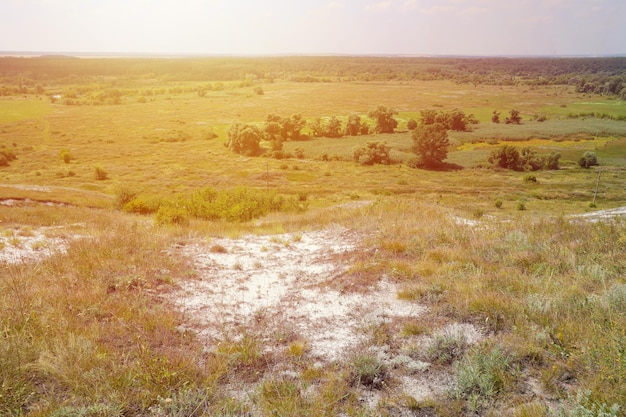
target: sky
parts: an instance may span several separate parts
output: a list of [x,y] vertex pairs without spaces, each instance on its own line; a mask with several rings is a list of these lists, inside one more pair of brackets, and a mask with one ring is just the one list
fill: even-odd
[[171,54],[266,55],[301,54],[481,55],[626,55],[626,0],[291,0],[0,0],[0,51],[69,52]]

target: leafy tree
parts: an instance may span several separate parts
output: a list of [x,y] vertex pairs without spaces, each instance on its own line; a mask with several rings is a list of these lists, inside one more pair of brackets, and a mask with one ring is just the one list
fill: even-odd
[[257,127],[253,125],[244,124],[237,122],[231,126],[228,132],[228,139],[226,145],[229,149],[235,153],[250,156],[256,156],[261,153],[260,142],[263,136],[263,132]]
[[374,110],[372,110],[368,113],[368,117],[376,120],[375,133],[393,133],[399,122],[392,117],[399,113],[393,108],[380,105]]
[[461,110],[457,109],[454,109],[450,111],[442,111],[438,112],[435,110],[428,109],[421,111],[422,117],[422,125],[427,126],[427,125],[440,124],[444,126],[446,130],[465,131],[469,124],[477,124],[478,121],[473,114],[467,115]]
[[301,114],[294,114],[289,117],[284,118],[278,115],[270,114],[266,118],[266,122],[263,131],[265,133],[265,137],[269,140],[274,140],[279,136],[284,140],[297,140],[301,139],[301,131],[306,124],[306,121]]
[[354,114],[349,116],[345,128],[345,136],[356,136],[361,134],[364,125],[361,123],[361,119],[359,115]]
[[435,167],[441,165],[443,161],[447,158],[449,143],[447,132],[445,126],[439,123],[431,125],[423,126],[413,131],[413,143],[414,141],[413,151],[420,157],[419,165],[426,167]]
[[365,165],[382,164],[388,164],[391,162],[390,155],[390,147],[384,142],[378,142],[368,141],[365,146],[355,149],[353,155],[355,162]]
[[322,137],[337,138],[343,136],[344,132],[341,125],[341,121],[337,117],[333,116],[324,123],[321,118],[316,118],[313,122],[309,124],[310,129],[312,130],[315,137]]
[[410,130],[415,130],[417,127],[418,126],[416,121],[413,119],[411,119],[407,121],[407,129]]
[[520,124],[522,119],[521,118],[520,113],[518,110],[512,109],[510,112],[510,117],[505,118],[505,123],[508,124]]
[[302,136],[300,131],[306,126],[306,121],[301,114],[294,114],[287,118],[283,119],[282,124],[281,134],[285,140],[300,140]]
[[500,123],[500,112],[499,112],[495,110],[494,109],[491,120],[492,122],[497,124]]
[[596,154],[590,151],[586,151],[580,159],[579,158],[578,164],[583,168],[589,168],[592,166],[598,166],[599,164],[597,160]]

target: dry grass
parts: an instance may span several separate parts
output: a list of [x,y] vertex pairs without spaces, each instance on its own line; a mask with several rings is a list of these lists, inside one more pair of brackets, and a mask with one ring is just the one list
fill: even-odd
[[[18,158],[2,169],[1,200],[16,199],[15,206],[0,205],[0,228],[16,243],[43,228],[70,241],[66,251],[26,264],[0,264],[0,415],[68,415],[397,415],[411,411],[431,416],[494,415],[507,408],[513,416],[554,415],[560,405],[576,405],[576,392],[591,390],[585,406],[619,403],[626,395],[624,260],[626,256],[625,223],[577,222],[566,216],[588,211],[598,172],[579,169],[573,163],[580,150],[594,147],[604,165],[598,203],[601,209],[625,205],[622,121],[555,120],[568,108],[595,111],[574,95],[545,88],[470,86],[445,81],[308,83],[278,82],[263,84],[264,96],[254,95],[244,88],[213,90],[200,98],[190,82],[187,93],[154,95],[143,103],[127,98],[120,105],[74,106],[47,103],[38,98],[2,99],[0,109],[15,109],[14,115],[0,117],[0,144],[15,150]],[[362,237],[362,252],[348,272],[328,286],[360,292],[386,278],[401,286],[397,297],[426,305],[429,311],[415,320],[392,321],[363,329],[368,337],[364,345],[331,363],[320,363],[310,354],[305,336],[281,322],[272,340],[262,337],[257,326],[273,324],[260,316],[234,334],[225,334],[220,345],[206,347],[180,325],[183,319],[160,295],[198,274],[188,262],[172,256],[171,248],[194,239],[313,230],[339,224]],[[401,124],[430,107],[460,108],[476,113],[483,123],[472,132],[454,134],[459,147],[449,155],[463,170],[439,172],[417,170],[401,165],[362,167],[348,160],[354,146],[368,138],[323,139],[285,145],[304,148],[306,159],[275,160],[234,156],[223,145],[227,128],[234,121],[261,123],[269,113],[301,113],[307,118],[365,113],[380,103],[398,108]],[[204,221],[192,217],[184,225],[156,227],[151,216],[131,215],[115,209],[123,186],[147,201],[180,201],[201,188],[229,189],[239,185],[303,199],[309,204],[306,213],[276,212],[250,222]],[[537,173],[537,184],[524,183],[522,173],[474,167],[485,159],[494,138],[531,138],[521,144],[564,153],[564,170]],[[438,340],[427,348],[419,340],[456,321],[474,325],[486,339],[470,348],[459,340]],[[434,378],[441,373],[449,375],[449,389],[420,401],[404,394],[403,379]],[[520,127],[487,125],[491,111],[516,107],[525,119],[538,110],[556,116],[545,123],[529,122]],[[386,136],[397,161],[405,160],[412,140],[407,132]],[[613,136],[579,141],[573,134],[595,135],[607,127]],[[143,88],[154,80],[119,80],[127,88]],[[433,366],[426,373],[415,360],[428,357]],[[65,148],[75,157],[68,165],[58,155]],[[100,166],[109,178],[97,181],[93,171]],[[325,153],[338,158],[327,163],[316,158]],[[220,253],[229,249],[215,244],[211,250]],[[610,111],[622,115],[623,103]],[[544,140],[557,135],[560,142]],[[523,201],[526,211],[515,209]]]

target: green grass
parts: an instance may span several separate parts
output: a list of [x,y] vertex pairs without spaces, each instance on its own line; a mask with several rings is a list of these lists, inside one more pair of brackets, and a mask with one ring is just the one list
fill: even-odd
[[0,100],[0,124],[7,124],[17,122],[24,120],[40,118],[48,114],[53,110],[46,98],[33,98],[31,97],[26,99],[8,99],[4,98]]

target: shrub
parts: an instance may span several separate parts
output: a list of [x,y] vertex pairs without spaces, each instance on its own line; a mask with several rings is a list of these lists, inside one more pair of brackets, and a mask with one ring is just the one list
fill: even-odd
[[354,161],[363,165],[384,164],[388,164],[391,162],[390,157],[390,147],[384,142],[377,142],[369,141],[365,146],[355,149],[353,153]]
[[358,354],[351,360],[350,367],[350,381],[355,386],[361,385],[370,388],[379,389],[383,387],[383,383],[387,373],[386,366],[373,355],[366,353]]
[[14,152],[4,147],[0,149],[0,166],[8,166],[10,162],[16,159],[16,156]]
[[414,130],[416,129],[418,125],[416,121],[413,119],[409,119],[407,123],[407,129],[410,130]]
[[520,165],[520,156],[519,152],[515,146],[509,145],[504,145],[497,150],[492,151],[487,161],[496,165],[501,168],[512,169],[518,169]]
[[69,164],[73,158],[73,156],[69,150],[67,149],[62,149],[59,154],[60,158],[65,162],[63,163]]
[[124,207],[128,203],[136,198],[139,193],[135,190],[134,190],[129,187],[124,185],[121,185],[115,188],[115,202],[116,208],[120,209]]
[[599,164],[597,160],[596,154],[590,151],[586,151],[580,159],[579,158],[578,164],[583,168],[589,168],[592,166],[598,166]]
[[546,157],[545,158],[545,168],[549,170],[558,170],[559,168],[559,163],[561,156],[560,154],[553,152],[551,154]]
[[96,166],[94,170],[95,178],[96,180],[100,180],[99,181],[108,179],[108,174],[102,167],[98,166]]
[[500,112],[499,112],[495,110],[494,109],[491,120],[492,122],[497,124],[500,123]]
[[477,410],[492,403],[506,388],[514,378],[512,365],[509,358],[502,348],[496,347],[491,350],[476,348],[460,361],[455,364],[456,374],[456,380],[452,389],[453,397],[467,399],[470,403],[470,409]]
[[156,223],[160,225],[179,225],[181,226],[189,224],[189,216],[186,210],[182,208],[174,206],[167,205],[160,207],[156,214]]
[[450,364],[464,353],[468,345],[465,335],[461,332],[456,333],[444,333],[435,336],[427,349],[427,358],[431,361],[440,364]]
[[495,205],[496,208],[501,209],[503,205],[503,202],[500,200],[496,200]]
[[521,124],[521,118],[520,113],[518,110],[512,109],[510,112],[510,117],[505,118],[505,123],[508,124]]
[[563,409],[560,410],[557,416],[560,417],[619,417],[620,406],[616,403],[611,406],[607,406],[605,403],[600,405],[592,402],[590,399],[591,392],[587,390],[583,392],[578,392],[576,399],[576,406],[567,412]]
[[528,174],[523,177],[523,181],[526,183],[537,183],[537,179],[535,175]]

